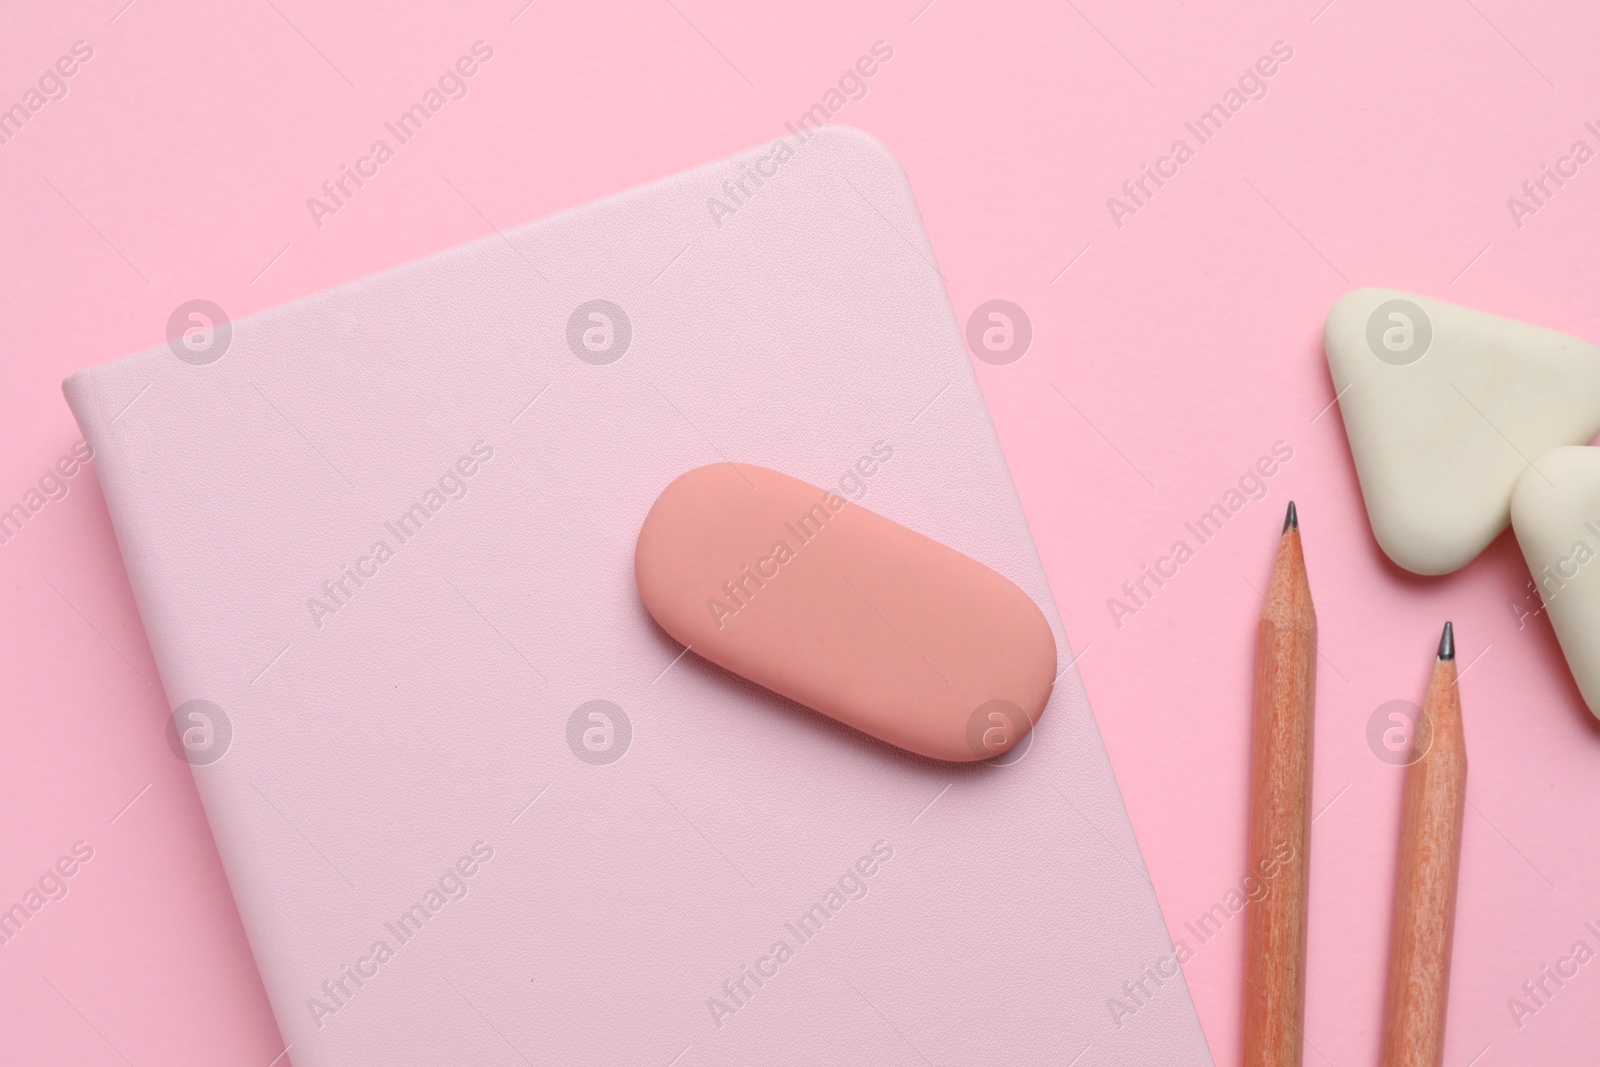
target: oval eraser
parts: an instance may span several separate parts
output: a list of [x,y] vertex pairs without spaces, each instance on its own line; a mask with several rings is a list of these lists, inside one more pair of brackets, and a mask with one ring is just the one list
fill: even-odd
[[1056,677],[1056,646],[1049,624],[1031,598],[1011,581],[975,560],[830,492],[770,469],[726,462],[692,469],[662,490],[643,523],[636,546],[635,577],[645,608],[667,633],[699,655],[749,680],[890,744],[935,759],[970,762],[1004,753],[1026,736],[1042,713]]

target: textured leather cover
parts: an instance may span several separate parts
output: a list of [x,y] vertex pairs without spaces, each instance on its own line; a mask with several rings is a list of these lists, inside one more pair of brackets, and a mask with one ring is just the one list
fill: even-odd
[[[775,155],[770,146],[233,323],[224,357],[200,364],[164,346],[69,378],[65,392],[92,446],[129,574],[170,701],[199,740],[194,775],[273,1006],[297,1067],[366,1064],[1209,1064],[1183,977],[1147,978],[1173,951],[905,176],[881,145],[854,130],[831,128]],[[906,754],[742,682],[681,649],[649,621],[632,582],[633,542],[652,500],[685,469],[731,457],[783,470],[819,486],[846,485],[874,510],[974,557],[1018,583],[1048,616],[1065,669],[1030,745],[997,764],[944,765]],[[875,445],[893,456],[847,481]]]

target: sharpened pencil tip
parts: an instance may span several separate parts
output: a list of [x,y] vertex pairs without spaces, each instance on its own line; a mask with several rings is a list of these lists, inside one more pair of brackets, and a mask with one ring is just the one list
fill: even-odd
[[1283,533],[1287,533],[1290,529],[1298,530],[1298,517],[1295,503],[1290,500],[1288,506],[1283,528]]
[[1452,622],[1446,621],[1439,646],[1438,657],[1439,661],[1447,661],[1455,659],[1455,652]]

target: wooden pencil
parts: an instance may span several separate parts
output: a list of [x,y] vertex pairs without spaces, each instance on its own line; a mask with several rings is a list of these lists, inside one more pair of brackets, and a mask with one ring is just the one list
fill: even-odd
[[1381,1060],[1382,1067],[1438,1067],[1442,1060],[1464,808],[1467,766],[1451,623],[1446,623],[1420,721],[1412,739],[1423,754],[1407,767],[1402,802],[1400,846]]
[[1248,871],[1268,885],[1268,894],[1247,909],[1243,1044],[1244,1067],[1297,1067],[1301,1063],[1306,979],[1310,804],[1317,625],[1309,587],[1295,505],[1290,502],[1259,626],[1256,666]]

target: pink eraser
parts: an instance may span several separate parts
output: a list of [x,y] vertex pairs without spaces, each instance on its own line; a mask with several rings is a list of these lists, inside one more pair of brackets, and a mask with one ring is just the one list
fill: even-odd
[[701,657],[865,733],[912,752],[947,761],[973,761],[1004,753],[1028,734],[1044,709],[1056,674],[1056,646],[1048,622],[1029,596],[1009,580],[975,560],[832,493],[770,469],[745,464],[721,463],[693,469],[666,486],[647,514],[636,545],[635,576],[644,605],[662,629]]

